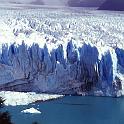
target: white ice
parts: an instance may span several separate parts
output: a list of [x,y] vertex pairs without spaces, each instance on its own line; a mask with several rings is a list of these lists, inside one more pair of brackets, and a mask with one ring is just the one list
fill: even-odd
[[24,113],[37,114],[41,114],[41,112],[34,108],[31,108],[23,110],[20,112]]
[[56,95],[42,94],[37,94],[33,92],[24,93],[22,92],[17,92],[5,91],[1,91],[0,93],[0,97],[1,97],[5,100],[4,104],[8,106],[11,105],[11,106],[22,105],[27,105],[34,102],[39,101],[43,101],[55,99],[63,97],[63,95]]

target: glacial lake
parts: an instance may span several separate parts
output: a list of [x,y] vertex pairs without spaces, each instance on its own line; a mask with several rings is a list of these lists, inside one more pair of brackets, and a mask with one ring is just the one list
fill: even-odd
[[[37,103],[35,104],[31,104],[27,106],[18,106],[14,107],[10,106],[3,108],[9,111],[12,117],[12,122],[13,120],[14,124],[32,124],[32,122],[37,121],[38,123],[39,124],[124,124],[124,98],[118,98],[98,97],[92,97],[74,96],[67,96],[65,97],[60,99],[44,102]],[[23,110],[29,108],[31,108],[32,107],[37,109],[42,112],[40,113],[42,114],[26,114],[20,112]]]

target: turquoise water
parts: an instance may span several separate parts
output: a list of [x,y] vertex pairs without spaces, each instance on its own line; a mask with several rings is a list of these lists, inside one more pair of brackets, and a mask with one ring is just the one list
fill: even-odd
[[[10,106],[6,107],[6,111],[7,110],[11,113],[13,122],[16,124],[30,124],[35,121],[36,121],[40,124],[124,124],[124,98],[116,98],[96,97],[92,97],[72,96],[67,96],[63,98],[51,101],[49,101],[42,103],[31,104],[27,106],[20,106],[12,107]],[[41,114],[24,114],[20,112],[24,109],[31,108],[29,107],[33,107],[40,110],[43,113]]]

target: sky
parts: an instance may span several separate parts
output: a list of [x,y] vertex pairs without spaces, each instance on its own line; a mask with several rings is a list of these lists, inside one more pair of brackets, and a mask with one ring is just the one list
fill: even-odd
[[[39,1],[43,1],[45,4],[50,5],[63,5],[65,1],[68,1],[66,0],[36,0]],[[0,3],[9,3],[13,2],[25,4],[31,3],[37,1],[35,0],[0,0]]]
[[9,3],[14,2],[27,4],[28,3],[34,2],[36,0],[0,0],[0,3]]

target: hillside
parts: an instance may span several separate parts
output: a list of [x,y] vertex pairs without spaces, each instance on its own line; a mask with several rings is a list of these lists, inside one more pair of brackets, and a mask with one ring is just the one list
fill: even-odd
[[111,10],[120,11],[124,11],[124,0],[108,0],[102,4],[99,8],[99,10]]
[[98,7],[106,1],[104,0],[76,0],[78,1],[74,0],[68,0],[68,5],[72,7]]

